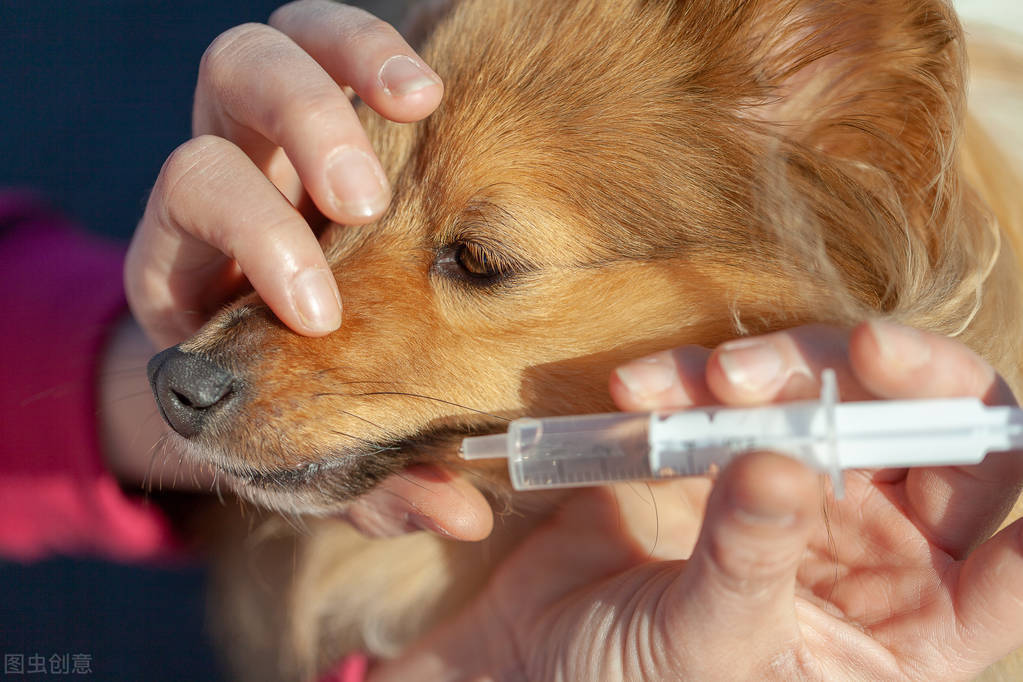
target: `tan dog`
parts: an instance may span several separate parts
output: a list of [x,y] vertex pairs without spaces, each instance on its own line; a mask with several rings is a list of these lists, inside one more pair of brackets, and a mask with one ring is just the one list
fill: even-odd
[[396,191],[384,218],[366,228],[327,227],[320,238],[344,296],[346,317],[340,331],[319,340],[292,335],[252,296],[216,316],[197,336],[163,357],[154,380],[165,416],[187,440],[187,450],[217,468],[241,496],[294,515],[325,514],[412,462],[428,462],[470,475],[499,503],[515,509],[483,546],[451,543],[423,534],[370,542],[335,522],[308,521],[307,535],[273,523],[229,553],[220,575],[218,611],[235,615],[230,637],[245,642],[233,663],[244,679],[307,678],[352,649],[388,656],[468,599],[515,540],[549,510],[549,498],[509,496],[500,467],[467,471],[455,456],[461,437],[503,429],[506,417],[610,411],[605,383],[613,366],[646,353],[687,343],[713,346],[727,339],[813,321],[847,325],[878,315],[962,339],[992,363],[1018,392],[1023,385],[1020,197],[994,147],[965,122],[964,50],[960,26],[950,8],[938,0],[825,3],[812,1],[465,0],[443,18],[422,53],[447,84],[446,99],[434,115],[416,125],[391,125],[364,109],[364,123]]

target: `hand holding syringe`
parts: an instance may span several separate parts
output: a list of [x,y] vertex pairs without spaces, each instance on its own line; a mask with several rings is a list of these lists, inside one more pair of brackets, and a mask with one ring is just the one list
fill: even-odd
[[747,408],[697,408],[671,413],[625,413],[543,418],[525,418],[512,421],[508,433],[464,439],[461,454],[467,459],[507,457],[513,486],[518,490],[589,486],[632,480],[644,480],[706,474],[722,468],[740,454],[754,450],[770,450],[789,455],[831,475],[837,497],[843,494],[842,469],[963,465],[979,463],[988,452],[1023,448],[1023,409],[1007,407],[988,407],[976,398],[966,398],[839,403],[834,371],[823,371],[821,399]]

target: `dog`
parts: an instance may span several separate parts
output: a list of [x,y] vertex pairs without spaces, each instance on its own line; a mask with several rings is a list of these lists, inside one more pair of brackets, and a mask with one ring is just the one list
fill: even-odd
[[[557,507],[557,496],[512,494],[499,464],[464,464],[456,454],[462,437],[502,431],[508,418],[611,411],[606,379],[614,366],[650,352],[684,344],[715,345],[732,338],[816,322],[847,326],[878,316],[959,338],[993,364],[1018,394],[1023,385],[1023,285],[1018,254],[1023,254],[1018,182],[1011,180],[1011,164],[967,115],[964,35],[952,8],[939,0],[818,2],[807,0],[463,0],[446,8],[420,53],[445,81],[446,95],[437,112],[416,125],[392,125],[364,107],[360,116],[394,187],[394,200],[383,218],[365,227],[326,226],[319,237],[344,297],[346,317],[339,331],[320,339],[289,334],[255,295],[247,295],[215,316],[194,337],[153,360],[156,398],[185,452],[214,468],[238,495],[303,523],[301,530],[273,515],[241,523],[255,529],[224,545],[212,592],[223,636],[235,643],[232,667],[240,679],[310,679],[351,650],[391,657],[469,599],[519,538]],[[470,479],[505,513],[485,543],[452,543],[424,533],[370,541],[328,517],[390,475],[418,462]]]

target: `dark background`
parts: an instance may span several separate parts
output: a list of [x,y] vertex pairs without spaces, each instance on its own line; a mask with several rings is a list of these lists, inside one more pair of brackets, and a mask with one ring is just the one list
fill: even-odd
[[[0,186],[34,189],[91,230],[127,239],[141,214],[149,190],[165,157],[189,136],[191,100],[199,60],[206,46],[223,30],[246,21],[264,21],[281,0],[0,0]],[[28,565],[0,561],[0,654],[40,655],[89,653],[93,676],[80,679],[198,682],[221,679],[204,631],[202,566],[173,569],[113,564],[91,559],[56,559]],[[402,0],[358,3],[393,23],[401,14]]]
[[[53,202],[91,229],[127,239],[141,214],[147,194],[166,155],[190,136],[191,101],[199,59],[207,45],[223,30],[247,21],[264,21],[283,0],[1,0],[0,5],[0,186],[27,186],[44,192]],[[355,3],[394,23],[402,16],[403,0],[366,0]]]

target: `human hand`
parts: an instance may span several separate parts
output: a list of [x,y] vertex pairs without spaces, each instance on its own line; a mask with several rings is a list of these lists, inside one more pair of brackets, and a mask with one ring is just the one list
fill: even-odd
[[[389,186],[345,91],[350,89],[379,114],[398,123],[427,117],[439,104],[444,86],[393,28],[359,9],[324,0],[298,0],[275,10],[267,25],[247,24],[226,31],[209,46],[200,65],[193,112],[193,138],[174,151],[162,168],[128,252],[125,268],[126,294],[135,319],[157,349],[178,343],[196,331],[237,289],[243,275],[272,310],[292,331],[316,337],[340,326],[341,304],[336,283],[308,221],[327,219],[346,224],[364,224],[381,215],[389,200]],[[393,535],[421,529],[464,541],[488,536],[494,519],[487,500],[467,481],[429,467],[412,467],[346,507],[349,522],[370,536]],[[145,391],[146,378],[137,373],[109,373],[101,394],[112,406],[104,412],[105,451],[112,470],[125,482],[140,483],[153,477],[152,451],[140,443],[157,441],[165,426],[114,403],[121,393]],[[210,473],[185,462],[156,465],[158,479],[176,487],[209,488]],[[112,351],[133,361],[152,352],[131,329],[120,330]],[[105,363],[124,364],[116,356]]]
[[[736,460],[712,485],[702,477],[650,484],[648,497],[636,486],[585,490],[571,496],[550,523],[538,529],[499,567],[485,592],[453,621],[428,636],[403,657],[375,668],[373,679],[626,679],[968,679],[1023,642],[1023,546],[1020,521],[987,539],[1018,496],[1023,469],[1017,454],[992,455],[977,466],[846,472],[846,496],[840,501],[825,496],[821,478],[794,460],[771,453],[755,453]],[[728,343],[713,351],[690,346],[631,363],[617,372],[610,389],[623,409],[681,408],[703,404],[746,405],[814,396],[821,368],[834,367],[845,399],[978,396],[990,404],[1016,404],[1010,391],[990,367],[958,342],[883,323],[868,323],[849,332],[814,326]]]
[[324,218],[344,224],[362,224],[377,218],[389,204],[389,185],[343,87],[356,92],[366,104],[388,119],[404,123],[421,119],[436,109],[443,92],[440,80],[391,27],[363,11],[325,0],[299,0],[275,10],[267,25],[247,24],[226,31],[209,46],[200,65],[193,112],[193,138],[173,152],[162,168],[128,252],[125,269],[126,293],[134,315],[158,349],[179,342],[191,334],[237,289],[243,275],[284,323],[298,333],[317,337],[339,328],[342,303],[335,282],[309,222]]
[[[350,102],[349,90],[383,116],[398,123],[419,120],[435,110],[443,91],[440,81],[393,28],[361,10],[325,0],[299,0],[276,10],[267,25],[247,24],[226,31],[209,46],[200,65],[193,112],[193,138],[174,151],[163,166],[131,244],[125,264],[125,289],[134,317],[156,349],[175,344],[193,333],[236,291],[244,276],[283,322],[298,333],[317,337],[338,328],[342,318],[338,289],[310,224],[325,219],[348,224],[366,223],[381,215],[389,200],[389,186]],[[146,388],[144,372],[105,373],[101,395],[112,403],[103,413],[104,448],[113,471],[125,482],[139,482],[151,475],[151,453],[141,442],[157,441],[164,427],[146,418],[146,434],[138,434],[139,416],[116,400],[130,381],[133,393]],[[376,497],[352,510],[358,522],[374,530],[382,526],[375,518],[414,526],[421,517],[413,510],[389,511],[408,481],[393,481]],[[119,328],[104,364],[122,366],[127,358],[140,367],[153,351],[131,328]],[[431,507],[444,502],[438,498],[419,503],[436,520],[436,530],[460,536],[468,518],[470,535],[489,532],[489,511],[481,530],[471,513],[452,519]],[[207,485],[206,472],[190,470],[181,476],[176,469],[163,478],[185,488]],[[465,493],[482,510],[482,496]],[[462,488],[447,486],[445,490],[457,494]]]

